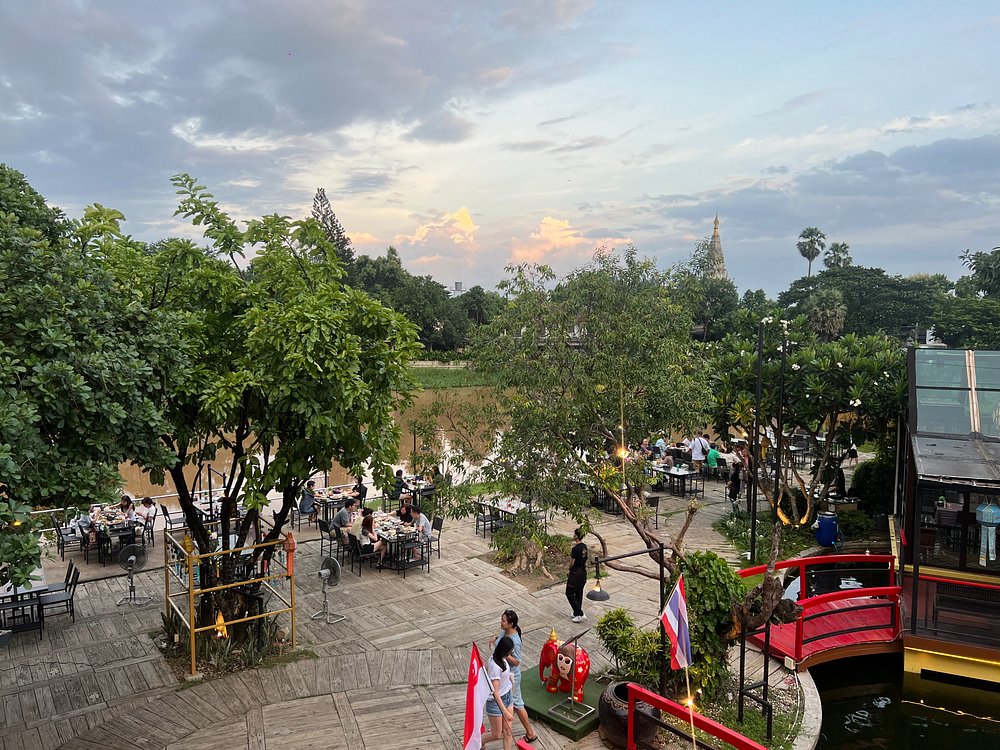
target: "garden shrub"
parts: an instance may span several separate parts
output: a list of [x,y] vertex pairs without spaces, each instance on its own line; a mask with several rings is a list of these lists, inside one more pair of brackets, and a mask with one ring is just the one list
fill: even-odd
[[[728,676],[727,635],[732,629],[732,605],[743,597],[743,586],[738,576],[722,558],[711,552],[700,551],[687,554],[680,564],[680,571],[684,576],[692,646],[693,663],[690,669],[692,689],[700,688],[705,696],[712,697],[719,691]],[[667,692],[676,695],[685,690],[683,671],[670,671],[669,643],[665,654],[660,653],[659,627],[645,632],[636,627],[630,615],[624,609],[613,609],[597,622],[597,632],[602,644],[615,660],[616,671],[621,677],[654,690],[658,689],[660,663],[667,671]]]
[[871,514],[888,514],[892,512],[892,503],[895,468],[893,463],[880,457],[876,457],[858,464],[853,473],[851,481],[851,494],[860,498],[863,504]]
[[838,524],[846,539],[849,540],[867,537],[874,529],[874,522],[867,514],[859,510],[845,511],[838,512]]

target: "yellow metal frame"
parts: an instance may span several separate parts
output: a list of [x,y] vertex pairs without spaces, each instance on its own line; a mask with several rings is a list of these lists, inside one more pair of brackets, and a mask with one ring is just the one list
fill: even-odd
[[[199,554],[189,553],[173,535],[178,529],[164,530],[163,535],[166,616],[174,611],[189,630],[190,674],[196,676],[196,640],[199,633],[271,616],[289,613],[291,620],[291,647],[296,648],[296,625],[294,567],[282,562],[278,556],[272,556],[271,563],[281,567],[283,572],[205,588],[195,586],[194,569],[203,560],[215,557],[270,548],[283,549],[287,535],[280,534],[278,539],[270,542],[231,549]],[[193,627],[196,596],[222,590],[254,584],[259,583],[271,592],[274,597],[285,604],[285,608],[263,612],[259,614],[198,627]],[[289,595],[287,599],[268,582],[283,579],[290,581]],[[171,559],[171,550],[183,561],[186,568],[186,576],[182,576],[175,571],[176,559]],[[188,600],[187,617],[173,599],[186,595]],[[177,579],[182,585],[182,590],[171,593],[171,577]],[[178,530],[185,534],[189,531],[187,526]],[[216,521],[205,525],[212,526],[220,523]]]

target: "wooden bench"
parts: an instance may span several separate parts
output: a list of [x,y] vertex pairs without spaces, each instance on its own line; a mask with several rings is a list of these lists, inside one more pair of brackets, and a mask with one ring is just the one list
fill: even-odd
[[988,628],[992,629],[994,623],[1000,620],[1000,589],[971,586],[955,583],[937,582],[933,607],[933,623],[937,625],[939,612],[949,612],[981,618],[985,620]]

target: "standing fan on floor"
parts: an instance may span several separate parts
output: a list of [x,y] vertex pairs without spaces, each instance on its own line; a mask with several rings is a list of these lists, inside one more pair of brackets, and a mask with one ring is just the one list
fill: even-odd
[[341,565],[335,558],[327,557],[322,562],[318,574],[322,583],[323,599],[323,606],[322,610],[312,615],[311,620],[323,618],[328,625],[335,624],[345,619],[345,615],[330,612],[328,602],[328,588],[339,585],[341,577]]
[[120,599],[117,603],[118,606],[125,605],[145,605],[151,601],[153,597],[137,597],[134,579],[134,572],[141,570],[145,567],[147,560],[146,550],[142,545],[130,544],[121,549],[119,556],[119,564],[127,572],[128,594]]

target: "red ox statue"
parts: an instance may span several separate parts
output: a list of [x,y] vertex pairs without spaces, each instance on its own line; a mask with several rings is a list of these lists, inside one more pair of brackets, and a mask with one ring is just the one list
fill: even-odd
[[[542,681],[547,683],[547,691],[551,693],[561,692],[570,692],[572,686],[574,701],[582,701],[586,682],[589,676],[590,666],[590,658],[586,650],[571,643],[561,644],[554,629],[540,652],[539,675]],[[575,669],[575,680],[572,674]],[[550,670],[547,677],[546,670]]]

